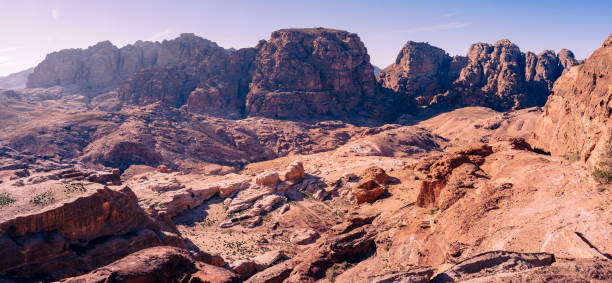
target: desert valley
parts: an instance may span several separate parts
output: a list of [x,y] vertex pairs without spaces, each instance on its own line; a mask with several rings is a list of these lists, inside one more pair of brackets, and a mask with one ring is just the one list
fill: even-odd
[[445,50],[423,42],[406,41],[393,65],[375,71],[364,43],[356,33],[328,28],[279,29],[253,47],[227,50],[211,40],[189,33],[162,42],[140,41],[119,48],[106,40],[85,49],[66,49],[48,54],[35,68],[0,80],[0,268],[0,282],[542,282],[612,282],[612,35],[601,39],[601,46],[584,60],[577,60],[571,50],[528,52],[505,38],[493,43],[473,43],[465,56],[450,56]]

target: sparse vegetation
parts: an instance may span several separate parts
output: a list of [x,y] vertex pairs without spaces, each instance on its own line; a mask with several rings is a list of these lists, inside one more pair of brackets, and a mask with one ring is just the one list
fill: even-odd
[[56,200],[55,199],[52,192],[48,191],[36,195],[31,198],[29,202],[35,205],[47,205],[52,203]]
[[6,193],[0,193],[0,208],[5,207],[3,206],[8,206],[14,203],[16,200],[17,199],[13,198],[11,194],[4,192]]
[[603,184],[608,184],[612,182],[612,139],[611,137],[607,144],[607,148],[602,155],[602,159],[600,163],[598,168],[595,168],[592,172],[593,177],[598,183]]
[[573,153],[568,153],[561,155],[561,157],[570,162],[575,162],[580,160],[580,153],[578,152],[571,152]]
[[73,183],[75,184],[71,184],[65,185],[64,192],[67,194],[69,194],[77,192],[86,192],[87,190],[83,184],[79,183]]
[[354,266],[355,266],[355,264],[350,262],[340,262],[342,263],[337,263],[335,264],[331,267],[326,270],[326,277],[329,281],[334,282],[336,277]]

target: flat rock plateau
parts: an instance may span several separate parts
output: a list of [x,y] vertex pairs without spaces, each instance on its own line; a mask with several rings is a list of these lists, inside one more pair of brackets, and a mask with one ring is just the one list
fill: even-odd
[[214,42],[189,33],[164,42],[139,42],[119,48],[106,41],[84,49],[69,49],[51,53],[33,69],[9,78],[0,98],[0,282],[551,282],[612,282],[612,34],[587,60],[577,61],[571,51],[523,52],[510,40],[472,44],[467,55],[451,57],[443,50],[425,43],[407,41],[393,64],[376,72],[360,36],[340,29],[279,29],[253,47],[236,50],[222,48]]

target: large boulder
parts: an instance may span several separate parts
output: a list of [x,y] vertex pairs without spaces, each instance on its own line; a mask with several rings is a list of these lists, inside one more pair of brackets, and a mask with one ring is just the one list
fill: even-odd
[[368,168],[364,171],[363,175],[360,179],[360,183],[356,187],[352,188],[351,192],[355,198],[357,204],[368,202],[373,202],[386,192],[386,186],[389,182],[389,178],[385,171],[381,168],[373,166],[373,167]]

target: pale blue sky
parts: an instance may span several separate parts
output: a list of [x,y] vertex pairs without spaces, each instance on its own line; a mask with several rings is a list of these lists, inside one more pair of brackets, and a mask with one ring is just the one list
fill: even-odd
[[358,34],[365,43],[374,64],[384,67],[392,63],[403,44],[408,40],[425,41],[444,49],[452,55],[465,54],[472,42],[494,42],[501,38],[508,38],[525,51],[559,50],[564,47],[573,50],[578,58],[586,58],[612,31],[612,0],[556,1],[493,1],[412,1],[406,0],[354,1],[342,0],[278,1],[231,0],[211,1],[84,1],[58,1],[0,0],[0,76],[35,66],[47,53],[65,48],[84,48],[103,40],[109,40],[119,47],[137,40],[160,40],[172,38],[183,32],[191,32],[216,42],[221,46],[238,48],[254,46],[261,39],[268,39],[271,32],[280,28],[297,27],[327,27],[347,30]]

